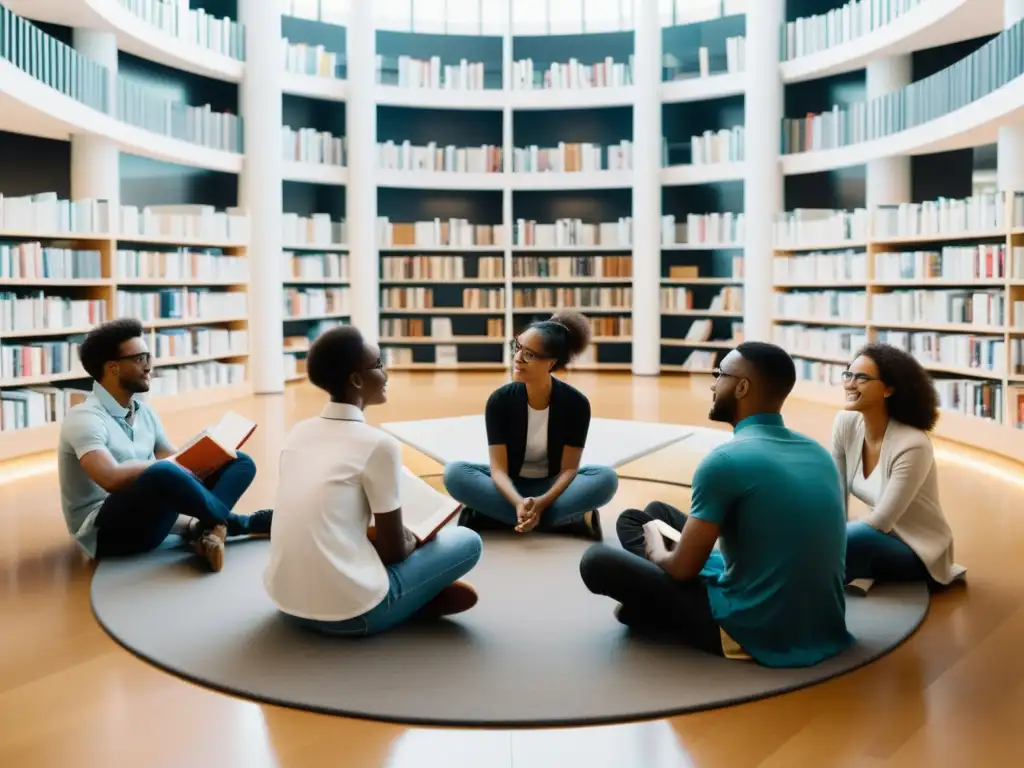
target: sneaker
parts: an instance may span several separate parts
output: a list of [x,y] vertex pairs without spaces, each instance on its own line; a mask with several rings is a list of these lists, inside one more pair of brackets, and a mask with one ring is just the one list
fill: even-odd
[[227,533],[226,525],[219,525],[202,533],[193,544],[194,551],[207,561],[212,571],[219,572],[223,567],[225,544]]
[[264,509],[247,516],[235,514],[230,515],[227,522],[227,535],[231,537],[246,536],[270,536],[273,510]]
[[465,612],[475,606],[478,601],[478,595],[474,587],[467,582],[459,580],[446,587],[434,598],[423,607],[417,614],[418,618],[433,619]]
[[603,542],[603,532],[599,510],[594,509],[587,513],[584,517],[584,523],[586,524],[590,538],[597,542]]

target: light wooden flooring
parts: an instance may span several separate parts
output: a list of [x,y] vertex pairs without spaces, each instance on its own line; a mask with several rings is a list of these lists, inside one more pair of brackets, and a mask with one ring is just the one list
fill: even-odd
[[[240,700],[198,687],[151,667],[120,648],[97,626],[89,607],[90,568],[68,540],[61,515],[52,457],[0,466],[0,765],[11,768],[121,766],[134,768],[320,766],[415,768],[543,768],[572,765],[624,768],[703,767],[1018,766],[1024,746],[1024,474],[1018,467],[939,443],[942,498],[957,537],[957,560],[969,567],[969,587],[936,598],[924,626],[905,644],[869,667],[807,690],[731,708],[654,722],[584,729],[499,731],[412,728],[319,715]],[[686,378],[577,374],[569,379],[589,393],[595,416],[705,424],[710,398],[705,388],[693,389]],[[372,413],[371,421],[437,417],[479,412],[489,391],[502,382],[502,374],[393,374],[389,404]],[[248,447],[261,468],[257,480],[239,506],[245,511],[271,503],[276,482],[275,449],[291,422],[318,412],[323,398],[307,385],[297,385],[282,396],[250,398],[230,406],[259,420],[260,428]],[[606,511],[607,529],[616,510],[658,497],[686,504],[685,490],[624,480],[617,498]],[[793,402],[786,412],[789,425],[825,441],[834,413],[826,407]],[[167,424],[174,440],[184,440],[220,412],[213,407],[176,416]],[[432,461],[407,451],[406,464],[420,473],[439,469]],[[686,685],[686,680],[665,680],[664,685]]]

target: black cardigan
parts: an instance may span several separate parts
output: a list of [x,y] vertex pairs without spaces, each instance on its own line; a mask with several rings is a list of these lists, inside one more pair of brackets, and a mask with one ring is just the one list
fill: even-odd
[[[485,412],[488,445],[506,445],[509,477],[516,478],[521,470],[525,455],[528,424],[528,401],[525,383],[512,381],[495,390],[488,399]],[[582,392],[553,376],[548,423],[548,478],[560,474],[563,446],[583,448],[587,437],[591,415],[590,402]]]

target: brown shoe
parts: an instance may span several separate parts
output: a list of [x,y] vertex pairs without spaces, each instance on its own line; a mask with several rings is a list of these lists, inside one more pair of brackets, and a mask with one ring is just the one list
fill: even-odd
[[201,534],[199,538],[193,544],[194,550],[207,561],[212,571],[217,572],[222,571],[225,549],[226,529],[225,525],[219,525]]
[[457,581],[442,590],[435,598],[428,603],[416,615],[421,618],[434,619],[467,611],[476,605],[478,601],[478,595],[476,591],[469,583],[462,581]]

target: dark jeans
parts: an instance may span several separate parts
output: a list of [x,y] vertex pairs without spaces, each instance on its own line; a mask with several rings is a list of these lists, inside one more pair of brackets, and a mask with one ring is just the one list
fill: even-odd
[[720,628],[713,618],[706,588],[699,579],[683,582],[677,580],[645,558],[643,524],[658,518],[678,530],[682,530],[688,518],[680,510],[661,502],[651,502],[643,511],[632,509],[624,511],[617,520],[616,528],[623,550],[600,544],[592,545],[581,559],[580,570],[584,582],[591,592],[609,597],[622,604],[618,617],[623,624],[636,629],[665,630],[690,645],[716,655],[723,655]]
[[124,556],[147,552],[159,546],[170,533],[179,516],[183,515],[195,518],[206,528],[230,523],[234,533],[247,530],[247,517],[232,514],[231,510],[256,476],[256,467],[251,457],[239,451],[237,458],[213,474],[203,483],[173,462],[159,461],[145,470],[126,488],[109,495],[97,515],[97,557]]
[[849,521],[847,525],[846,582],[866,578],[881,582],[925,581],[933,591],[941,589],[941,585],[932,578],[924,564],[912,549],[895,535],[880,531],[862,521]]

